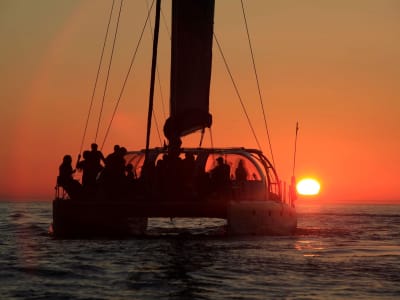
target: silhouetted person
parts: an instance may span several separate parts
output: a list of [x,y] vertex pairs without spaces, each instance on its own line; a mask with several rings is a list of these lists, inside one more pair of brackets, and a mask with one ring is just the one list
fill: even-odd
[[214,182],[219,186],[224,185],[228,182],[230,181],[230,167],[229,165],[225,163],[222,157],[218,157],[216,161],[217,161],[217,166],[212,169],[211,172],[211,177]]
[[125,173],[125,160],[124,156],[126,155],[127,151],[125,147],[120,147],[116,145],[114,148],[114,152],[107,156],[105,167],[102,175],[102,179],[109,197],[115,197],[120,198],[123,196],[124,184],[126,182]]
[[81,186],[79,182],[77,180],[73,179],[73,175],[75,171],[72,167],[72,157],[69,155],[65,155],[62,163],[59,167],[59,175],[57,179],[58,184],[67,192],[71,199],[77,199],[81,190]]
[[125,176],[126,166],[125,156],[127,153],[127,149],[124,147],[120,147],[119,151],[118,152],[118,159],[116,160],[118,171],[117,169],[118,175],[118,177],[122,178]]
[[135,197],[136,187],[136,173],[135,173],[133,165],[130,163],[126,165],[125,170],[126,174],[125,175],[125,185],[124,187],[126,195],[130,199],[132,199],[134,195]]
[[97,175],[103,168],[102,164],[101,163],[102,161],[105,165],[105,159],[101,151],[99,149],[98,151],[98,146],[96,143],[92,143],[91,145],[91,149],[89,157],[91,167],[93,168],[93,172],[97,171],[96,172]]
[[114,152],[113,152],[108,155],[107,156],[105,160],[105,162],[107,165],[110,161],[112,165],[112,161],[118,157],[120,149],[120,147],[117,143],[115,146],[114,144]]
[[91,163],[90,156],[90,151],[87,150],[83,152],[83,160],[80,160],[80,154],[78,158],[77,169],[78,169],[82,171],[82,183],[83,187],[94,187],[96,183],[97,171],[97,167]]
[[125,168],[126,170],[126,178],[131,182],[135,180],[136,180],[136,175],[133,169],[133,165],[130,163],[128,164],[127,164]]
[[247,179],[247,171],[244,166],[243,160],[241,158],[238,163],[238,165],[235,171],[235,177],[237,181],[246,181]]
[[218,156],[217,161],[217,166],[212,169],[211,172],[211,181],[214,191],[215,191],[220,195],[218,196],[222,196],[225,191],[227,191],[228,188],[230,184],[230,166],[224,162],[223,158]]

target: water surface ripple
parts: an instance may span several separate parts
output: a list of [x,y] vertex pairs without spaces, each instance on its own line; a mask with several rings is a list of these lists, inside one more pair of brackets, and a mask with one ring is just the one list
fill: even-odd
[[255,236],[243,237],[230,237],[225,234],[225,221],[219,220],[151,219],[148,237],[118,240],[112,239],[67,240],[55,239],[48,235],[48,228],[51,221],[51,203],[28,202],[24,203],[0,202],[0,294],[2,299],[321,299],[398,299],[400,292],[400,205],[346,205],[328,206],[312,205],[299,207],[299,228],[294,236],[280,237]]

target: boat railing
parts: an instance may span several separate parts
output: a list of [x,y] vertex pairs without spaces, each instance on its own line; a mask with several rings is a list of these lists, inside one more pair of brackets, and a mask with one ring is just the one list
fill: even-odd
[[280,181],[279,185],[281,186],[282,196],[282,202],[285,203],[289,204],[291,207],[295,207],[295,201],[297,198],[297,196],[294,184],[288,184],[284,181]]

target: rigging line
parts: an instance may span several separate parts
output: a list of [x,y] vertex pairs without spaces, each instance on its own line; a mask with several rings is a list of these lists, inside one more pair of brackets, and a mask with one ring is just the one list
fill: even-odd
[[[166,117],[165,106],[161,82],[161,79],[159,71],[158,66],[156,66],[157,80],[160,93],[162,110],[164,119],[166,119]],[[153,29],[151,19],[149,20],[150,32],[151,37],[153,40]],[[148,1],[146,0],[147,9],[149,8],[148,5]],[[157,127],[157,131],[159,131],[159,128]],[[157,125],[158,124],[156,121],[156,127]],[[161,10],[160,10],[161,12],[163,11]]]
[[157,78],[160,94],[162,106],[162,110],[164,119],[166,119],[165,104],[165,99],[164,101],[165,97],[164,99],[162,88],[160,76],[158,68],[157,69]]
[[[159,72],[157,67],[157,74],[159,85],[160,92],[162,103],[162,108],[164,117],[166,120],[165,103],[162,90],[161,82]],[[162,19],[169,38],[171,41],[171,33],[168,27],[167,21],[163,11],[161,7],[161,11],[160,9]]]
[[210,137],[211,148],[214,149],[214,147],[213,136],[211,127],[209,127]]
[[146,138],[146,143],[144,164],[148,164],[149,154],[149,149],[152,118],[153,106],[154,94],[155,74],[157,62],[158,47],[159,35],[159,29],[161,4],[161,0],[156,0],[155,18],[154,33],[152,53],[151,75],[150,82],[149,100],[148,113],[147,123]]
[[267,123],[267,120],[263,102],[259,80],[255,62],[255,57],[254,55],[251,41],[249,31],[243,0],[241,0],[242,10],[246,29],[251,55],[252,60],[253,68],[255,74],[257,85],[259,97],[263,115],[265,127],[266,129],[269,146],[273,163],[275,166],[275,162],[272,147],[270,135]]
[[253,127],[248,114],[245,107],[242,99],[239,92],[236,84],[233,78],[233,76],[229,68],[228,64],[224,55],[221,47],[217,37],[215,33],[214,32],[214,37],[224,62],[226,68],[230,77],[235,90],[238,97],[243,110],[247,119],[248,123],[250,127],[259,149],[260,148],[261,150],[261,147],[255,132],[254,127]]
[[109,77],[112,64],[114,51],[119,25],[123,2],[123,0],[121,0],[119,12],[117,20],[116,29],[115,28],[113,43],[110,58],[105,85],[101,106],[96,132],[95,139],[95,143],[97,140],[101,118],[104,106],[105,99],[106,93],[108,86]]
[[170,31],[168,27],[168,22],[167,24],[166,18],[162,9],[161,10],[161,14],[164,25],[167,31],[168,35],[170,38],[171,40],[171,35]]
[[113,0],[110,13],[108,22],[105,36],[102,49],[99,63],[96,77],[93,90],[90,104],[85,125],[84,131],[82,139],[79,153],[81,153],[83,148],[83,146],[87,131],[89,121],[92,110],[95,94],[96,89],[101,68],[106,44],[110,25],[114,7],[115,1],[116,0]]
[[205,132],[205,128],[203,127],[201,131],[201,135],[199,144],[199,148],[203,147],[202,146],[204,136]]
[[[211,149],[213,150],[215,149],[213,140],[212,127],[209,127],[210,137]],[[215,162],[215,158],[218,154],[213,151],[211,152],[213,153],[211,153],[213,161],[212,160],[213,165]]]
[[153,108],[153,117],[155,121],[156,128],[158,137],[159,138],[160,146],[162,146],[162,141],[160,132],[159,127],[158,121],[154,110]]
[[147,15],[144,25],[140,34],[139,39],[137,44],[133,55],[131,59],[129,67],[126,75],[118,98],[108,127],[103,141],[101,149],[103,147],[108,136],[113,121],[120,102],[121,100],[131,71],[140,45],[144,34],[145,28],[147,27],[148,19],[149,21],[151,11],[155,0],[153,0],[150,8]]

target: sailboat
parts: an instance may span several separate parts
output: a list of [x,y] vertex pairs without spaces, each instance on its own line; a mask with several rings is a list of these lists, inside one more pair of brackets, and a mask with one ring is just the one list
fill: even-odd
[[149,148],[149,134],[151,122],[155,72],[157,56],[158,31],[160,16],[160,0],[157,0],[156,5],[151,83],[149,104],[146,149],[128,152],[124,156],[125,164],[130,165],[136,177],[134,186],[126,187],[118,186],[118,190],[106,189],[99,184],[98,189],[71,197],[59,185],[53,204],[53,218],[52,229],[55,237],[104,236],[120,236],[146,234],[148,218],[219,218],[227,220],[227,233],[235,235],[290,235],[296,230],[297,218],[293,196],[286,200],[282,183],[272,163],[260,150],[241,147],[219,148],[186,148],[182,146],[181,137],[212,126],[212,117],[209,111],[209,95],[211,74],[214,13],[214,0],[172,0],[171,76],[170,89],[170,114],[164,125],[164,134],[168,142],[164,147]]

